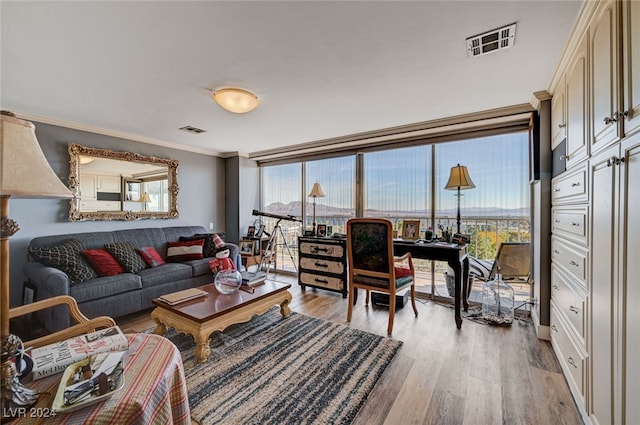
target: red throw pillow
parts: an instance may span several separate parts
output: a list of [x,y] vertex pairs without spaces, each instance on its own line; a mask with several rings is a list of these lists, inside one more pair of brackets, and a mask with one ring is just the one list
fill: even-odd
[[395,267],[395,275],[396,279],[404,277],[411,276],[411,270],[407,268],[399,267]]
[[141,248],[138,248],[137,251],[144,260],[149,267],[156,267],[165,263],[164,259],[160,255],[153,247],[145,247]]
[[186,241],[168,242],[167,261],[172,262],[179,262],[199,259],[203,259],[203,251],[204,239],[196,239],[198,240]]
[[92,249],[90,250],[84,250],[83,254],[89,263],[98,274],[100,276],[111,276],[120,274],[125,272],[124,268],[118,262],[109,252],[104,249]]

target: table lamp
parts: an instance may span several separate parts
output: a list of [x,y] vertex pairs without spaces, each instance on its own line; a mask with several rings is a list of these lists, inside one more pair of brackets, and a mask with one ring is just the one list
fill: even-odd
[[460,211],[460,190],[476,188],[470,177],[466,166],[461,166],[458,162],[457,166],[451,168],[449,179],[445,187],[446,190],[457,190],[457,233],[460,233],[461,216]]
[[319,197],[326,197],[326,196],[319,182],[315,182],[313,186],[311,191],[308,196],[313,198],[313,224],[312,222],[313,230],[313,235],[316,236],[316,225],[317,227],[316,218],[316,199]]
[[22,347],[22,341],[15,335],[10,334],[10,274],[9,269],[10,239],[19,229],[17,223],[9,218],[9,200],[11,196],[25,198],[73,198],[72,194],[51,168],[42,151],[35,135],[35,126],[30,122],[15,118],[15,114],[5,111],[0,111],[0,210],[1,214],[0,231],[1,292],[0,309],[1,318],[0,322],[1,360],[0,369],[2,408],[3,415],[19,414],[21,408],[26,408],[37,401],[39,393],[21,385],[16,367],[12,360]]
[[151,200],[149,195],[147,192],[143,192],[140,198],[140,202],[144,203],[143,204],[143,210],[146,211],[147,209],[147,204],[152,201]]

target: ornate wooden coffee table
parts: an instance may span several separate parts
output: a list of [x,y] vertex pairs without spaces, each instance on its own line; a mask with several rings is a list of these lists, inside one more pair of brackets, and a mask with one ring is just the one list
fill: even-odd
[[177,331],[192,334],[196,343],[195,355],[199,362],[204,363],[211,353],[209,336],[215,331],[222,331],[230,325],[249,321],[253,316],[263,314],[275,305],[280,305],[280,311],[283,317],[287,318],[290,314],[289,304],[292,298],[291,294],[288,290],[292,285],[275,282],[267,282],[255,287],[253,293],[241,291],[228,295],[220,294],[212,283],[198,288],[207,292],[206,296],[174,305],[170,305],[156,298],[152,301],[156,308],[152,311],[151,316],[156,323],[155,334],[165,335],[168,327],[173,327]]

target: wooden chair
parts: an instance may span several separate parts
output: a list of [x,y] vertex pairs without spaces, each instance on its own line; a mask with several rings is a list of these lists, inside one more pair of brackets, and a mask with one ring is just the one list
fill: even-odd
[[369,292],[374,291],[389,294],[389,317],[387,333],[391,335],[393,327],[396,304],[396,294],[401,291],[410,288],[411,304],[417,318],[418,312],[415,302],[415,272],[410,252],[398,258],[393,255],[392,223],[387,219],[355,218],[347,221],[347,248],[349,271],[349,299],[347,321],[351,321],[352,309],[357,297],[357,290],[361,288],[366,290],[365,306],[369,304]]
[[66,295],[62,295],[50,298],[10,309],[9,314],[10,319],[22,316],[59,305],[67,305],[71,318],[77,323],[68,328],[28,341],[23,341],[24,347],[39,347],[57,342],[63,341],[69,338],[91,332],[100,329],[115,326],[116,322],[110,317],[106,316],[102,316],[90,319],[83,315],[80,311],[76,301],[73,297]]

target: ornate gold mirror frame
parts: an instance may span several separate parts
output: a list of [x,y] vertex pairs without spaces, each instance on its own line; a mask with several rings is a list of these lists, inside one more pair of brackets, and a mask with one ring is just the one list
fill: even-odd
[[[177,172],[179,161],[175,160],[142,155],[129,152],[120,152],[83,146],[73,143],[69,143],[68,148],[70,159],[70,170],[68,182],[69,187],[75,198],[71,200],[69,216],[69,221],[109,220],[167,219],[179,217],[177,202],[179,187],[177,179]],[[134,211],[126,210],[124,198],[119,201],[123,207],[118,211],[81,211],[80,205],[81,199],[80,187],[81,183],[81,158],[101,158],[140,164],[167,166],[168,187],[168,211]],[[126,191],[122,190],[123,198]]]

